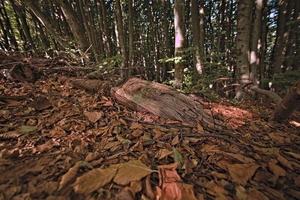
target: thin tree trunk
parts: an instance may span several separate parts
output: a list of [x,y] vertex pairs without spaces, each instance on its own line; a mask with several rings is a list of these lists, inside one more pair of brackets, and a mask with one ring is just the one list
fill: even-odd
[[184,0],[175,0],[174,11],[174,17],[175,37],[175,81],[174,86],[177,88],[181,88],[183,83],[184,73],[184,68],[185,66],[183,60],[185,44],[185,24],[184,26],[185,18],[184,13],[185,7]]
[[127,78],[128,76],[128,56],[126,51],[125,40],[124,29],[123,22],[122,11],[121,7],[120,0],[116,0],[115,3],[115,12],[117,24],[117,28],[119,44],[121,52],[122,57],[123,57],[121,69],[121,74],[122,78]]
[[128,41],[129,49],[128,47],[129,55],[128,57],[129,61],[129,66],[132,67],[134,56],[134,43],[133,39],[134,39],[133,35],[134,31],[133,20],[133,12],[134,14],[133,7],[133,2],[132,0],[128,0],[128,26],[129,42]]
[[59,4],[60,5],[72,32],[76,41],[77,41],[80,47],[84,52],[89,46],[88,42],[86,38],[85,31],[84,27],[81,25],[79,20],[76,15],[76,14],[73,10],[72,6],[65,0],[56,0]]
[[203,17],[200,21],[200,15],[198,14],[202,14],[203,10],[203,8],[199,9],[199,4],[198,6],[197,0],[191,0],[191,8],[192,28],[193,42],[193,46],[195,49],[195,67],[199,75],[203,73],[204,63],[204,45],[200,39],[201,38],[202,39],[203,37],[204,36],[199,34],[201,33],[203,34],[203,31],[200,31],[200,27],[203,28],[203,25],[201,25],[203,22]]
[[258,76],[257,72],[258,70],[258,65],[259,67],[261,61],[259,57],[259,52],[261,48],[261,44],[262,20],[262,13],[264,4],[264,0],[256,0],[255,5],[255,16],[252,28],[251,48],[250,56],[251,74],[251,81],[255,84],[257,84]]
[[273,51],[272,67],[274,71],[274,73],[278,73],[282,72],[283,65],[284,59],[284,54],[285,56],[287,46],[286,46],[288,39],[290,31],[287,27],[287,22],[289,19],[289,15],[290,15],[289,11],[288,4],[290,4],[289,0],[280,0],[278,4],[279,4],[279,11],[277,23],[277,35]]
[[[248,0],[239,0],[238,5],[238,9],[237,30],[236,46],[237,50],[237,66],[239,70],[239,80],[241,85],[243,85],[249,82],[250,80],[250,71],[249,54],[250,50],[249,46],[250,36],[251,12],[252,6],[252,2]],[[242,97],[242,93],[239,87],[235,98],[239,99]]]
[[24,0],[25,5],[31,10],[40,22],[44,25],[48,32],[53,38],[55,40],[63,47],[67,46],[64,40],[64,37],[60,35],[58,30],[55,25],[55,22],[54,22],[47,16],[43,13],[35,0]]

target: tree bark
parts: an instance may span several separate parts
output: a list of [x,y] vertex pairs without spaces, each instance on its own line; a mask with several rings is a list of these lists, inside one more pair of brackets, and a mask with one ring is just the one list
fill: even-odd
[[121,74],[122,78],[127,78],[128,76],[128,57],[125,44],[125,39],[123,22],[122,11],[121,7],[120,0],[116,0],[115,3],[114,7],[115,9],[115,13],[117,24],[117,30],[119,45],[121,52],[122,57],[123,57],[121,69]]
[[202,30],[201,32],[201,28],[203,28],[203,17],[200,18],[200,14],[201,16],[203,12],[203,8],[200,8],[199,10],[199,4],[198,6],[197,0],[191,0],[191,12],[192,26],[193,42],[193,46],[195,49],[195,60],[195,69],[197,70],[198,74],[202,74],[203,73],[204,63],[204,44],[202,40],[203,37],[204,39],[203,32]]
[[24,0],[25,5],[30,9],[43,25],[44,26],[45,26],[48,32],[53,38],[55,40],[63,47],[67,46],[64,40],[64,37],[60,35],[58,30],[55,25],[55,22],[54,22],[47,16],[43,13],[35,0]]
[[297,109],[300,108],[300,81],[299,81],[293,85],[289,90],[289,91],[285,97],[283,99],[277,106],[273,115],[273,120],[280,122],[287,120],[290,115]]
[[[250,79],[250,71],[249,54],[250,50],[249,46],[250,36],[251,12],[252,8],[252,1],[246,0],[239,0],[238,3],[238,9],[237,30],[236,46],[237,50],[237,64],[240,84],[243,85],[249,83]],[[237,100],[238,98],[239,100],[242,96],[242,92],[239,88],[236,95]]]
[[65,0],[56,0],[59,4],[61,7],[72,32],[76,41],[79,43],[80,48],[84,51],[89,47],[88,41],[87,41],[84,28],[80,23],[79,19],[77,18],[76,14],[73,10],[71,5]]
[[274,73],[281,73],[282,71],[283,66],[284,58],[287,48],[287,43],[290,32],[290,30],[287,26],[287,21],[289,21],[289,18],[290,12],[288,7],[291,2],[290,0],[279,0],[278,5],[279,3],[279,11],[277,23],[277,28],[276,39],[275,44],[273,50],[272,69],[274,70]]
[[185,8],[184,0],[175,0],[174,11],[174,17],[175,37],[175,81],[174,86],[177,88],[181,88],[183,83],[184,73],[184,68],[185,66],[183,60],[185,44],[185,10],[184,12]]
[[129,40],[128,44],[129,48],[128,47],[129,59],[129,66],[132,67],[134,55],[134,46],[133,39],[134,39],[133,35],[134,31],[133,20],[133,2],[132,0],[128,0],[128,28]]
[[258,84],[258,75],[257,73],[258,69],[257,69],[260,63],[259,53],[261,46],[262,21],[262,13],[264,4],[264,0],[256,0],[255,5],[255,16],[252,28],[251,48],[250,56],[251,74],[250,76],[251,80],[255,85]]
[[201,104],[195,101],[190,97],[184,95],[178,92],[172,88],[162,84],[143,80],[136,78],[130,78],[126,83],[119,87],[115,88],[111,90],[112,95],[121,103],[130,108],[139,111],[146,111],[163,118],[171,120],[175,120],[183,122],[190,125],[195,126],[199,123],[205,127],[221,129],[221,124],[219,121],[215,120],[210,111],[203,108]]

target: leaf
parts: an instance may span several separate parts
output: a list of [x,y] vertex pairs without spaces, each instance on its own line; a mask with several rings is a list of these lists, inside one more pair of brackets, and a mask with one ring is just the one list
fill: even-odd
[[183,166],[184,162],[182,154],[175,148],[173,148],[173,155],[175,162],[179,164],[179,166]]
[[159,160],[160,160],[172,154],[173,152],[167,149],[160,149],[156,156]]
[[228,164],[227,167],[228,170],[230,175],[233,180],[233,182],[243,185],[243,186],[247,184],[247,182],[254,174],[258,168],[259,167],[258,165],[253,163],[248,163],[250,164]]
[[284,157],[279,154],[278,153],[277,159],[280,163],[282,165],[288,168],[289,169],[293,170],[293,167],[291,163]]
[[240,154],[228,153],[226,152],[225,154],[230,156],[240,161],[240,162],[247,163],[252,163],[255,161],[252,159],[247,157]]
[[28,134],[33,132],[37,130],[37,127],[36,126],[32,126],[22,125],[24,126],[20,126],[18,130],[21,134]]
[[84,111],[84,114],[90,122],[94,123],[98,121],[98,120],[102,118],[103,114],[102,112],[90,112],[86,111],[85,113]]
[[207,189],[207,193],[211,194],[212,195],[218,197],[215,199],[223,199],[221,200],[229,199],[225,197],[229,194],[228,193],[224,188],[224,187],[221,186],[214,181],[213,180],[211,181],[207,183],[206,183],[204,187]]
[[126,187],[122,189],[116,196],[116,200],[135,200],[135,194],[130,187]]
[[139,160],[132,160],[126,163],[120,164],[119,169],[115,177],[114,178],[114,182],[120,185],[126,185],[133,181],[138,181],[150,174],[152,173],[152,170],[149,168]]
[[182,199],[181,189],[180,188],[178,182],[182,180],[181,179],[176,170],[178,163],[172,163],[174,164],[164,165],[158,166],[159,172],[159,187],[156,187],[157,199],[164,200],[178,200]]
[[22,135],[18,132],[16,131],[8,131],[10,132],[2,133],[0,135],[0,139],[8,140],[9,139],[16,139]]
[[79,161],[72,167],[63,175],[61,180],[59,184],[59,189],[57,190],[61,190],[63,188],[74,179],[75,179],[76,176],[78,171],[80,168],[83,162],[81,161]]
[[135,122],[131,124],[130,129],[133,130],[140,129],[138,130],[143,129],[143,126],[139,123],[138,123]]
[[115,176],[118,169],[118,165],[113,165],[108,168],[104,169],[94,169],[77,178],[74,187],[74,191],[78,193],[84,194],[88,194],[104,186],[110,182],[111,182],[114,177]]
[[236,189],[236,195],[238,200],[248,200],[248,196],[247,192],[245,188],[241,186],[237,186],[235,189]]
[[270,162],[269,160],[268,167],[272,173],[278,177],[282,176],[286,176],[286,171],[282,168],[280,166],[276,165],[277,161],[275,160],[271,160]]
[[174,137],[171,143],[173,146],[177,145],[179,142],[179,136],[177,135],[178,136]]
[[269,200],[269,198],[267,197],[261,192],[253,188],[254,189],[250,189],[249,192],[250,195],[248,196],[252,197],[248,199],[250,200],[252,199],[259,200]]

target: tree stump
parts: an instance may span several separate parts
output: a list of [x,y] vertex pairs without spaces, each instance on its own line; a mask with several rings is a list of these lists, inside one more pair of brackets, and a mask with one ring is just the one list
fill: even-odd
[[131,78],[125,83],[119,87],[112,88],[111,93],[114,98],[119,102],[124,105],[134,110],[139,111],[146,111],[163,118],[167,119],[180,121],[190,125],[195,126],[199,123],[204,127],[206,127],[218,129],[222,129],[221,123],[219,121],[215,120],[210,110],[204,109],[200,103],[195,101],[191,98],[181,93],[166,85],[154,82],[151,82],[136,78]]

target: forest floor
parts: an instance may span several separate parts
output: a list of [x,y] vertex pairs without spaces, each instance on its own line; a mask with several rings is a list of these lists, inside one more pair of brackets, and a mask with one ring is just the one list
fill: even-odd
[[90,93],[73,87],[72,82],[73,77],[61,72],[42,76],[35,83],[15,82],[4,78],[0,79],[0,96],[17,96],[21,98],[7,99],[0,99],[0,199],[122,199],[126,200],[141,199],[185,200],[234,199],[249,200],[282,199],[300,199],[300,120],[295,115],[289,122],[278,124],[269,121],[274,106],[266,103],[246,101],[236,107],[225,101],[209,103],[212,111],[221,116],[228,128],[223,131],[207,130],[200,125],[196,127],[187,126],[175,121],[161,119],[150,114],[130,110],[119,104],[108,95],[100,93]]

